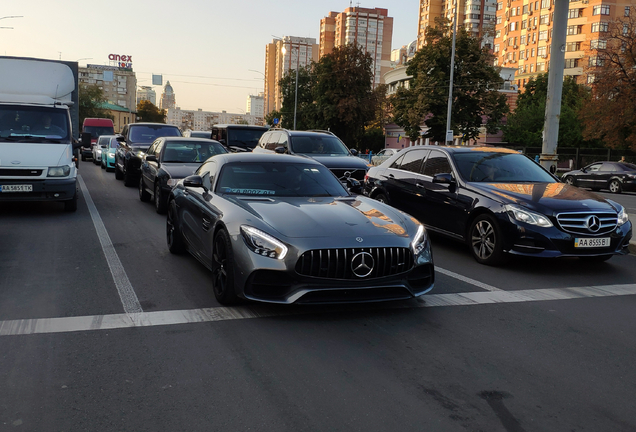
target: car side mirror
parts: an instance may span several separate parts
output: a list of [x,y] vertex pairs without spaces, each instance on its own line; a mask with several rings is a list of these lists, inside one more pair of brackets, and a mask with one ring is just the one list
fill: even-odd
[[125,140],[124,136],[120,135],[117,135],[116,140],[119,142],[123,142]]
[[282,146],[279,146],[275,148],[275,152],[279,154],[283,154],[287,153],[287,149],[286,148]]
[[193,175],[186,177],[183,181],[183,185],[186,187],[203,188],[208,193],[208,189],[203,185],[203,180],[201,176],[197,175]]
[[585,168],[581,168],[580,171],[584,173],[588,172],[587,171]]
[[353,148],[349,150],[353,156],[358,156],[359,153],[357,149]]
[[432,182],[435,183],[442,184],[446,184],[450,185],[455,184],[455,181],[450,173],[442,173],[434,175]]
[[156,156],[154,155],[146,155],[146,161],[151,162],[156,162],[157,160]]
[[101,149],[105,149],[108,147],[105,145],[101,145],[100,147]]
[[73,140],[72,148],[74,149],[74,150],[82,147],[82,142],[77,140]]

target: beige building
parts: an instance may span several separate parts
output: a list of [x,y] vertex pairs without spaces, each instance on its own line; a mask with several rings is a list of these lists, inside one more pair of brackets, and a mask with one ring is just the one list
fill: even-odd
[[137,94],[137,104],[143,100],[145,100],[150,101],[153,105],[157,106],[156,97],[156,93],[154,89],[152,87],[148,86],[142,86],[138,89]]
[[[550,53],[553,24],[554,0],[531,1],[527,0],[497,2],[497,22],[494,49],[496,56],[495,64],[516,69],[516,84],[522,89],[529,79],[547,71],[550,61]],[[565,52],[565,76],[576,76],[579,83],[591,82],[594,76],[586,71],[588,67],[601,67],[597,55],[598,50],[606,48],[602,37],[609,21],[628,16],[636,10],[634,0],[617,0],[610,2],[603,0],[569,1],[569,6]]]
[[175,108],[176,104],[175,94],[171,85],[168,80],[164,88],[164,92],[162,94],[159,108],[169,110],[167,109]]
[[97,85],[103,92],[105,98],[108,102],[133,111],[136,111],[136,87],[137,83],[135,74],[132,69],[101,65],[93,65],[89,64],[85,67],[78,67],[79,84],[92,85]]
[[430,26],[435,26],[435,19],[439,17],[444,17],[452,21],[455,11],[455,4],[457,3],[458,27],[463,26],[472,33],[473,37],[483,38],[483,45],[487,45],[492,46],[493,40],[490,30],[494,28],[496,16],[496,0],[465,0],[458,3],[457,0],[420,0],[419,13],[418,38],[418,48],[424,44],[424,40],[426,29]]
[[182,131],[189,130],[206,131],[210,130],[214,124],[239,124],[262,125],[262,117],[247,114],[227,113],[226,111],[216,112],[203,111],[202,109],[192,110],[184,110],[179,107],[167,109],[166,123],[180,127]]
[[318,46],[314,38],[306,38],[286,36],[281,39],[275,39],[266,46],[265,71],[264,98],[264,111],[265,115],[274,110],[280,110],[282,103],[282,95],[279,82],[289,70],[295,70],[297,67],[302,68],[311,64],[312,61],[318,61]]
[[331,12],[321,20],[320,33],[320,57],[330,54],[334,48],[351,44],[358,44],[363,50],[371,55],[373,61],[374,87],[383,82],[382,78],[391,68],[391,50],[393,27],[393,18],[388,16],[388,10],[380,8],[373,9],[356,7],[349,7],[343,12]]

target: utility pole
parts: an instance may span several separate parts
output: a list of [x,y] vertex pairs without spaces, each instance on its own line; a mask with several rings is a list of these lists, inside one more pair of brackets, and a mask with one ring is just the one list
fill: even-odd
[[551,51],[548,76],[548,85],[546,103],[545,119],[543,135],[542,153],[540,157],[540,164],[546,169],[553,173],[556,173],[556,165],[558,161],[557,149],[562,97],[563,82],[565,62],[566,38],[569,0],[552,0],[555,7],[551,46]]
[[453,92],[454,70],[456,42],[457,14],[458,1],[456,1],[455,5],[453,21],[452,36],[452,47],[451,51],[450,72],[450,77],[449,92],[447,110],[446,137],[446,144],[453,144],[453,133],[451,129],[452,96]]

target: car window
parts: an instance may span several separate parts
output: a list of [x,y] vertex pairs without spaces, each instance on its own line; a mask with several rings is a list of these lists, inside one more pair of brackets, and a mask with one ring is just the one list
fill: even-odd
[[600,171],[609,172],[615,172],[619,170],[616,168],[616,164],[612,163],[603,163],[601,168]]
[[130,135],[129,137],[130,141],[136,144],[149,144],[159,137],[170,136],[181,136],[179,129],[175,127],[163,126],[138,125],[130,128]]
[[275,150],[276,147],[281,134],[281,132],[274,132],[269,135],[269,136],[267,140],[267,143],[265,148],[269,150]]
[[283,133],[281,133],[281,135],[278,141],[277,146],[278,147],[284,147],[287,151],[288,145],[288,141],[287,134]]
[[423,174],[432,177],[438,174],[448,173],[452,173],[452,169],[449,161],[445,154],[439,151],[431,151],[431,152],[425,163]]
[[166,147],[162,157],[162,162],[175,163],[199,163],[204,162],[212,156],[218,154],[227,153],[227,149],[219,143],[212,141],[182,141],[170,140],[164,143]]
[[114,149],[118,148],[119,144],[119,143],[116,138],[111,138],[109,144],[109,148]]
[[391,164],[389,168],[398,169],[400,169],[399,168],[401,164],[403,159],[404,159],[404,155],[402,155],[402,156],[398,158]]
[[159,140],[156,140],[150,147],[147,152],[148,155],[155,155],[157,154],[156,150],[159,142]]
[[590,172],[594,172],[599,171],[602,164],[600,163],[596,163],[598,164],[593,164],[587,167],[586,170],[586,171]]
[[257,145],[261,148],[266,148],[266,146],[268,142],[268,140],[272,133],[270,132],[266,132],[259,140],[259,144]]
[[453,159],[461,177],[468,182],[491,182],[510,183],[517,182],[521,183],[528,182],[537,182],[554,183],[558,181],[548,173],[539,165],[524,155],[517,153],[489,152],[480,151],[453,152]]
[[316,135],[298,136],[293,136],[291,139],[291,150],[295,153],[308,154],[337,155],[346,155],[350,154],[348,149],[344,145],[337,137],[331,135],[321,134],[314,134]]
[[416,173],[420,173],[423,162],[430,150],[426,149],[414,149],[416,150],[411,150],[405,153],[403,157],[401,158],[401,162],[397,168],[402,170]]

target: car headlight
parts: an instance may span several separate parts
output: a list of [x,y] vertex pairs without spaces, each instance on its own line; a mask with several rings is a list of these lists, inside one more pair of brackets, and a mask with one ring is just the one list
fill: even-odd
[[179,179],[175,179],[169,178],[167,181],[167,185],[171,187],[175,186],[177,184],[178,180]]
[[66,166],[50,167],[48,168],[47,177],[65,177],[69,175],[70,173],[71,167],[67,165]]
[[256,254],[281,260],[286,256],[288,249],[283,243],[266,233],[253,227],[245,225],[241,225],[240,229],[242,235],[248,247]]
[[504,207],[508,214],[512,219],[532,225],[548,228],[553,226],[550,220],[545,216],[541,214],[534,212],[528,210],[514,205],[505,205]]
[[628,222],[629,218],[627,213],[625,211],[624,207],[620,206],[620,210],[618,214],[618,221],[617,225],[620,226],[621,226]]
[[135,154],[138,158],[142,159],[145,154],[145,152],[141,151],[136,152]]
[[113,157],[115,156],[115,152],[109,152],[108,155],[109,157]]
[[415,256],[419,255],[426,247],[427,243],[427,235],[425,229],[423,225],[419,225],[418,229],[411,243],[411,248]]

